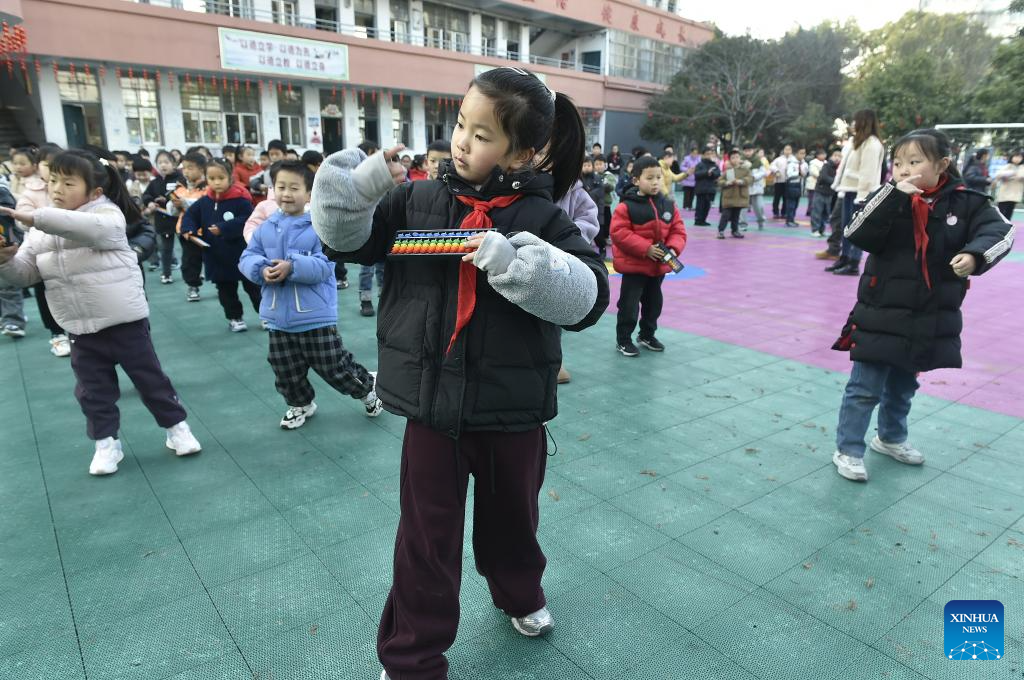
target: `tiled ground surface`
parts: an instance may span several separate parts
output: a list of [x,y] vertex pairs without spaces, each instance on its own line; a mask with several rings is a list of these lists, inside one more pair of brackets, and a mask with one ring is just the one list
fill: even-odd
[[[575,380],[560,393],[562,415],[550,426],[559,450],[551,459],[542,501],[541,539],[550,559],[545,584],[558,627],[546,640],[521,639],[494,609],[467,556],[459,638],[450,653],[452,679],[578,680],[1018,678],[1024,668],[1024,470],[1024,419],[923,394],[915,400],[912,433],[929,460],[916,470],[870,453],[871,483],[859,486],[838,478],[829,461],[843,375],[820,367],[817,351],[845,315],[851,283],[826,276],[805,264],[816,243],[779,231],[722,244],[697,232],[686,260],[707,275],[668,285],[664,354],[628,360],[614,353],[611,315],[589,332],[566,335],[567,361]],[[0,341],[2,437],[0,474],[0,678],[37,679],[376,679],[375,628],[386,590],[397,513],[400,419],[387,415],[370,422],[354,402],[321,388],[319,414],[302,430],[284,433],[276,427],[283,408],[266,365],[264,333],[229,335],[214,299],[186,305],[180,284],[163,288],[151,282],[154,338],[206,450],[192,459],[175,459],[126,380],[122,405],[127,457],[115,477],[96,479],[85,474],[91,452],[74,399],[69,365],[48,355],[38,330],[23,341]],[[1007,610],[1006,657],[998,662],[949,662],[942,655],[942,606],[950,599],[1001,599]],[[342,334],[355,353],[373,363],[373,321],[357,317],[354,289],[341,292]],[[997,284],[1012,289],[1024,278],[1018,262],[973,291],[969,306],[989,306]],[[1023,360],[1011,342],[1005,381],[1021,375]],[[1020,337],[1024,322],[1019,312],[1001,317],[999,327]],[[972,394],[982,396],[994,389],[990,381]]]

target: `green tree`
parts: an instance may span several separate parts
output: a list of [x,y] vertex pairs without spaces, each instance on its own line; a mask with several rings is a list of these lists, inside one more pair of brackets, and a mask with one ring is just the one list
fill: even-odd
[[645,139],[673,141],[703,139],[711,134],[736,143],[741,137],[753,139],[770,124],[785,113],[784,91],[787,86],[775,81],[777,46],[747,36],[715,38],[688,55],[680,72],[675,75],[667,91],[651,99],[647,123],[642,127],[641,134]]
[[[1019,122],[1024,114],[1024,35],[1019,35],[998,47],[989,69],[976,90],[972,107],[979,122]],[[1024,0],[1019,0],[1023,5]]]
[[730,37],[718,36],[688,55],[682,70],[676,75],[667,91],[651,99],[647,123],[640,133],[647,139],[679,142],[705,139],[713,134],[732,146],[744,142],[774,143],[788,133],[788,126],[800,119],[799,131],[810,130],[835,115],[843,85],[843,69],[855,55],[859,33],[854,25],[824,23],[818,27],[793,31],[778,41],[757,40],[749,36]]
[[898,20],[864,35],[860,56],[845,93],[851,109],[863,107],[875,109],[882,123],[885,137],[895,137],[914,128],[945,122],[960,122],[967,118],[974,89],[988,70],[997,42],[988,34],[984,24],[964,14],[933,14],[921,12],[909,12]]

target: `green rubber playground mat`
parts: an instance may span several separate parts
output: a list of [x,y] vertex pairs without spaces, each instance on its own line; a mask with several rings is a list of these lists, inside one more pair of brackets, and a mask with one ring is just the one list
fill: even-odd
[[[544,583],[557,626],[547,639],[525,640],[494,607],[466,544],[461,630],[449,654],[451,679],[801,679],[1015,678],[1021,675],[1024,542],[1024,423],[1014,418],[924,396],[916,400],[911,427],[929,462],[914,469],[869,452],[870,483],[860,486],[839,478],[830,463],[843,375],[667,328],[659,333],[668,351],[628,360],[614,352],[614,317],[606,316],[595,328],[563,338],[573,381],[559,390],[560,416],[550,424],[552,455],[542,495],[540,540],[550,560]],[[371,679],[379,677],[375,632],[388,589],[399,498],[398,480],[403,421],[389,414],[367,420],[358,404],[313,379],[320,411],[301,430],[284,432],[277,425],[285,409],[266,361],[267,338],[249,312],[250,332],[231,334],[208,285],[201,303],[186,304],[182,286],[157,286],[150,282],[153,338],[205,450],[195,457],[176,459],[123,374],[121,406],[126,457],[116,476],[95,479],[86,473],[92,451],[76,401],[69,363],[51,356],[36,323],[23,341],[0,340],[0,360],[12,376],[0,384],[0,409],[6,415],[0,466],[0,676],[15,679]],[[950,599],[1000,599],[1006,607],[1006,655],[1001,661],[972,664],[942,657],[942,606]],[[359,317],[357,293],[340,291],[340,328],[347,347],[373,369],[375,319]]]

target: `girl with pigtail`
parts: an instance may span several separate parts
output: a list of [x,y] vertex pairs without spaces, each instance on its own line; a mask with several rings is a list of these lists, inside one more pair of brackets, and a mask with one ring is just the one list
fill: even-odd
[[[462,258],[408,258],[387,260],[378,324],[379,366],[376,390],[386,409],[407,419],[401,467],[401,513],[395,550],[393,583],[378,631],[378,655],[384,668],[380,678],[431,680],[447,678],[445,652],[454,642],[458,625],[465,504],[469,473],[476,477],[473,547],[477,571],[486,578],[493,603],[520,633],[534,638],[554,628],[540,581],[547,561],[535,536],[539,524],[538,495],[543,483],[547,453],[545,424],[557,415],[556,381],[561,361],[560,328],[576,332],[596,323],[608,304],[607,269],[578,228],[551,198],[565,195],[577,179],[585,147],[583,123],[571,99],[548,89],[535,75],[521,68],[501,67],[476,76],[463,99],[451,143],[452,158],[440,164],[438,179],[405,184],[402,165],[391,161],[401,146],[367,158],[348,149],[328,157],[317,174],[312,197],[312,220],[332,259],[367,264],[385,260],[399,229],[489,229],[466,240],[470,252]],[[551,148],[537,168],[530,162],[550,140]]]

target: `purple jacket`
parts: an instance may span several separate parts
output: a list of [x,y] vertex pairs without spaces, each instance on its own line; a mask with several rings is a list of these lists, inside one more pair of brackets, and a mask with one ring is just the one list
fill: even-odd
[[592,244],[599,231],[597,207],[594,201],[584,189],[581,181],[577,180],[575,184],[557,204],[579,228],[583,237],[588,243]]
[[696,179],[692,171],[699,163],[701,159],[701,155],[689,155],[684,157],[680,164],[681,171],[691,173],[680,183],[684,186],[694,187]]

